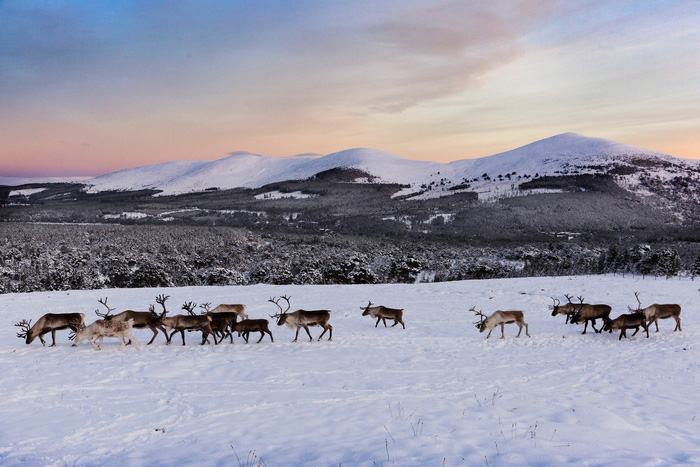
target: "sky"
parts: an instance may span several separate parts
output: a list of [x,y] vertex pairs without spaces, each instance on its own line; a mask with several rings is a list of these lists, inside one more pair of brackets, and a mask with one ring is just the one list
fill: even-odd
[[569,130],[685,157],[700,158],[700,1],[646,0],[377,1],[171,0],[70,1],[0,0],[0,176],[100,174],[117,169],[180,159],[214,159],[238,150],[274,155],[332,152],[351,147],[373,147],[411,158],[444,161],[489,155]]

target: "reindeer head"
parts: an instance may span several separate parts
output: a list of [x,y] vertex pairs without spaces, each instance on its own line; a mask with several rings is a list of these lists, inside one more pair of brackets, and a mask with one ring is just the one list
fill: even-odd
[[31,332],[31,320],[24,319],[19,322],[13,325],[20,328],[20,332],[17,333],[17,337],[20,338],[25,339],[26,344],[30,344],[35,339]]
[[372,303],[373,302],[369,301],[367,306],[365,307],[359,307],[364,310],[362,314],[362,316],[365,316],[369,314],[369,310],[372,305]]
[[[291,297],[284,295],[277,298],[272,297],[267,301],[276,305],[280,312],[274,315],[270,315],[270,318],[277,319],[277,325],[281,326],[285,324],[288,316],[288,311],[291,307],[290,300]],[[283,299],[286,303],[286,309],[283,309],[279,302]]]
[[479,320],[479,321],[473,323],[475,327],[480,331],[478,332],[483,332],[486,328],[486,323],[487,317],[483,314],[481,310],[477,310],[474,305],[469,311],[472,311]]
[[553,301],[552,312],[552,316],[556,316],[559,314],[560,302],[559,300],[552,297],[550,297]]

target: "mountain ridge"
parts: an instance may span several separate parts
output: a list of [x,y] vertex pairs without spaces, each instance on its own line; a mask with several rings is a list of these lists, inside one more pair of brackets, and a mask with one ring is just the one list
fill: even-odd
[[512,149],[488,156],[453,161],[448,163],[409,159],[380,150],[363,147],[351,148],[323,155],[306,154],[278,157],[242,151],[232,152],[221,158],[210,161],[175,161],[121,170],[96,177],[85,182],[90,192],[150,189],[159,190],[161,195],[172,195],[209,189],[254,188],[287,180],[302,180],[328,170],[341,168],[358,169],[368,174],[376,181],[409,185],[406,193],[426,191],[425,187],[443,187],[432,192],[438,195],[454,186],[467,183],[491,182],[500,175],[512,174],[526,177],[591,171],[591,167],[627,164],[639,159],[678,166],[700,166],[692,161],[651,150],[634,147],[606,139],[589,137],[568,131]]

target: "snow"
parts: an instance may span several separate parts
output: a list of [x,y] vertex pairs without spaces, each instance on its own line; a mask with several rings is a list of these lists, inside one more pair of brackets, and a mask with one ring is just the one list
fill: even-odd
[[10,197],[17,196],[24,196],[28,197],[34,194],[39,193],[46,190],[46,188],[34,188],[32,189],[28,189],[14,190],[10,191],[8,196]]
[[132,220],[143,219],[151,216],[145,213],[139,212],[123,212],[119,214],[104,214],[103,217],[105,219],[127,219]]
[[[17,465],[355,465],[633,465],[700,464],[700,438],[697,389],[700,376],[700,317],[692,306],[697,300],[697,281],[590,276],[473,281],[411,285],[202,287],[7,294],[0,296],[0,392],[0,465]],[[165,346],[160,336],[153,346],[120,350],[113,340],[100,353],[85,345],[72,349],[62,331],[55,349],[24,345],[10,324],[22,318],[37,318],[44,312],[84,311],[92,322],[98,298],[108,296],[115,307],[143,309],[161,292],[169,294],[173,311],[184,301],[247,303],[252,318],[265,318],[275,310],[266,300],[270,295],[290,294],[295,308],[332,308],[333,341],[291,343],[291,331],[272,324],[275,342],[210,346]],[[640,290],[642,302],[679,302],[683,307],[683,332],[672,333],[672,322],[660,321],[661,333],[619,341],[614,333],[580,335],[581,328],[563,324],[563,318],[550,316],[550,297],[569,293],[612,305],[616,316],[634,301],[633,290]],[[532,338],[514,338],[514,326],[506,326],[507,339],[486,339],[474,329],[468,308],[473,305],[488,311],[517,308],[525,310]],[[379,327],[359,314],[367,301],[405,308],[406,330]],[[187,335],[189,345],[196,342],[195,334]],[[141,343],[148,333],[139,332]]]
[[[423,185],[433,184],[430,189],[413,198],[424,199],[451,195],[463,190],[454,191],[449,188],[470,181],[469,191],[491,191],[494,196],[487,196],[486,200],[514,194],[512,189],[492,189],[492,185],[521,183],[539,175],[555,175],[563,172],[592,173],[595,167],[608,166],[633,159],[661,159],[677,167],[699,169],[698,161],[678,159],[667,155],[598,138],[593,138],[571,133],[563,133],[505,152],[490,156],[443,163],[407,159],[375,149],[355,148],[324,155],[308,154],[286,157],[276,157],[237,151],[215,161],[187,161],[171,162],[120,171],[94,178],[88,182],[89,191],[157,189],[164,195],[203,191],[209,188],[257,188],[272,183],[288,180],[303,180],[324,171],[337,168],[353,168],[368,173],[371,177],[357,177],[354,182],[369,183],[376,181],[408,185],[393,196],[408,195],[424,191]],[[499,175],[511,174],[512,179],[497,180]],[[481,178],[484,173],[489,175],[491,181]]]
[[316,197],[317,195],[306,193],[300,191],[286,192],[281,192],[277,190],[263,193],[254,196],[254,198],[259,200],[272,199],[306,199]]
[[89,180],[94,177],[84,176],[69,176],[47,177],[22,177],[0,176],[0,186],[17,186],[30,184],[47,183],[80,183]]

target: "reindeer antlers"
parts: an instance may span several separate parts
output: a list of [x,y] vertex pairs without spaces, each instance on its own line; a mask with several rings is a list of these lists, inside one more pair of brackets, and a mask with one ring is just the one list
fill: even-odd
[[211,303],[209,302],[205,303],[202,304],[198,306],[205,310],[205,314],[210,312],[211,308]]
[[95,310],[95,314],[100,317],[106,320],[110,320],[112,317],[111,312],[115,310],[115,308],[113,308],[109,307],[108,302],[108,297],[103,298],[105,299],[98,299],[98,302],[104,306],[107,310],[107,312],[105,313],[101,313],[97,310]]
[[640,311],[642,307],[641,304],[641,302],[639,298],[639,293],[640,292],[636,291],[634,293],[636,299],[638,303],[638,308],[636,309],[634,309],[628,305],[628,309],[631,311]]
[[553,301],[553,307],[556,307],[560,305],[560,300],[553,298],[555,297],[550,297]]
[[474,312],[475,316],[480,319],[479,320],[479,321],[473,323],[476,328],[479,329],[484,321],[488,318],[483,314],[482,310],[477,310],[475,306],[473,306],[468,310]]
[[[270,315],[271,318],[277,318],[281,315],[287,313],[291,306],[290,301],[291,297],[289,296],[283,295],[277,298],[272,297],[267,301],[274,304],[279,308],[280,312],[280,313],[274,315]],[[281,300],[285,300],[287,304],[287,308],[283,310],[279,303],[280,301]]]
[[24,319],[19,322],[13,325],[18,327],[22,330],[21,331],[17,333],[17,337],[20,338],[26,338],[31,328],[31,320],[28,320]]
[[195,302],[189,301],[190,302],[186,302],[182,305],[182,309],[187,311],[191,315],[196,315],[193,310],[198,306]]
[[572,296],[568,294],[564,294],[564,295],[568,302],[569,303],[571,304],[572,302]]

